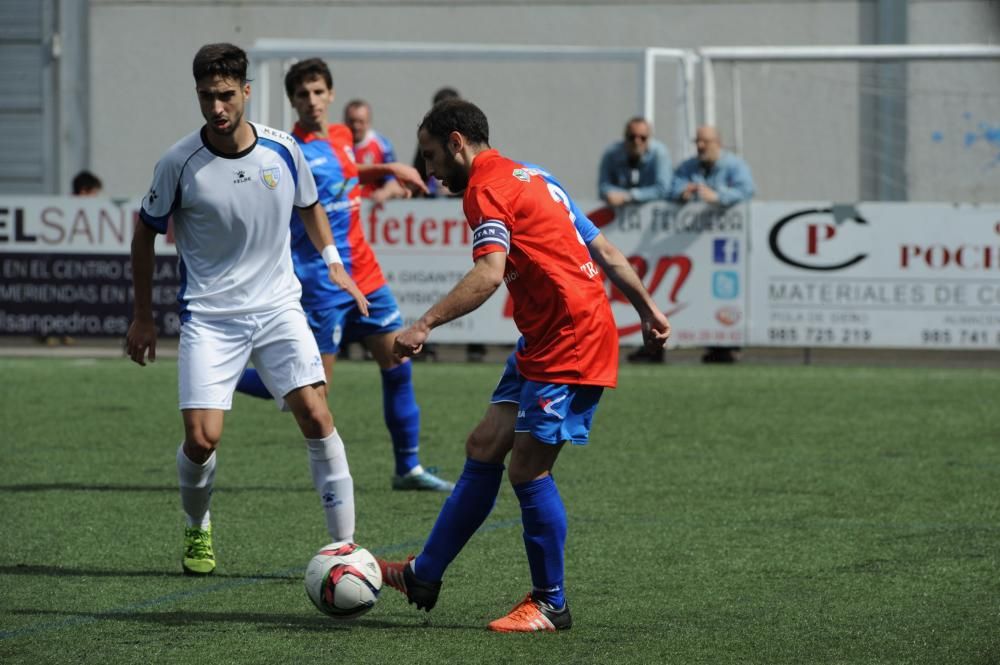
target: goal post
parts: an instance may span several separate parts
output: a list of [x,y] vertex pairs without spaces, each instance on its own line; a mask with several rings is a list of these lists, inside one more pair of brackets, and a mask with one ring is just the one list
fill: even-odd
[[1000,47],[989,44],[783,47],[707,47],[696,50],[701,72],[701,99],[704,123],[724,127],[728,145],[759,167],[764,191],[777,192],[781,198],[828,198],[842,200],[908,200],[974,202],[996,201],[996,168],[1000,162],[1000,93],[994,84],[1000,74]]
[[[676,87],[669,108],[671,139],[682,148],[682,156],[690,156],[689,144],[696,124],[695,74],[695,55],[690,49],[579,46],[565,45],[475,44],[443,43],[260,39],[248,51],[251,68],[255,76],[256,96],[251,98],[250,115],[264,124],[270,121],[274,94],[270,80],[279,62],[282,74],[294,62],[305,57],[317,57],[342,61],[383,61],[407,63],[418,61],[493,62],[632,63],[635,67],[638,82],[633,113],[644,116],[656,125],[657,108],[657,68],[663,61],[675,67]],[[287,104],[281,104],[280,127],[291,127],[291,111]]]

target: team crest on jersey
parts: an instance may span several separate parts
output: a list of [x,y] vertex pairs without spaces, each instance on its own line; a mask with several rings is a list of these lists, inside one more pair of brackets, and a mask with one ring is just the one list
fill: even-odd
[[270,189],[275,189],[278,185],[280,180],[281,172],[280,166],[275,165],[261,169],[261,178],[264,184]]
[[512,175],[518,179],[524,182],[530,182],[530,176],[529,172],[524,169],[518,168],[513,171]]

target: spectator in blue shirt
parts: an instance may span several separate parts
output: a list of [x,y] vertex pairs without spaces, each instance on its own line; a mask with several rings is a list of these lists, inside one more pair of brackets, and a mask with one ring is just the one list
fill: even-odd
[[[650,123],[642,117],[633,117],[626,122],[623,140],[614,143],[605,150],[600,163],[598,185],[599,196],[612,207],[628,204],[638,204],[656,200],[665,200],[669,192],[672,165],[666,144],[652,138],[652,128]],[[662,348],[650,351],[643,346],[627,356],[630,362],[664,362],[664,352]]]
[[652,138],[652,128],[650,123],[642,117],[634,117],[628,121],[625,127],[624,140],[616,142],[606,149],[600,162],[598,188],[599,196],[612,207],[630,203],[639,203],[666,198],[669,192],[672,163],[666,145]]
[[[695,143],[698,155],[685,161],[676,169],[671,186],[670,199],[680,202],[701,201],[727,207],[750,199],[755,191],[749,167],[743,159],[722,149],[719,134],[715,127],[705,125],[697,129]],[[701,360],[706,363],[734,363],[736,358],[734,353],[739,347],[708,347]]]
[[700,201],[722,205],[727,207],[750,199],[755,190],[749,167],[743,159],[722,149],[718,131],[714,127],[706,125],[698,128],[695,141],[697,156],[684,161],[676,168],[671,185],[669,199],[680,202]]

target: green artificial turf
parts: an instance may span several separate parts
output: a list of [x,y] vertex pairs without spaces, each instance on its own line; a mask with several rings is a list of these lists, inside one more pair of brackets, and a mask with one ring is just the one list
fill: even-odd
[[[530,590],[516,499],[506,483],[488,521],[449,569],[438,605],[428,616],[387,587],[373,611],[353,622],[335,622],[314,610],[302,589],[301,569],[327,539],[319,500],[311,486],[304,446],[291,418],[264,401],[237,395],[225,425],[212,508],[219,571],[207,579],[180,575],[182,525],[174,458],[182,433],[172,359],[142,369],[124,360],[0,359],[0,510],[4,545],[0,550],[0,663],[520,663],[999,663],[1000,652],[1000,372],[983,370],[829,367],[623,366],[619,387],[602,398],[589,446],[563,450],[555,475],[570,518],[565,579],[575,622],[572,630],[555,634],[496,635],[484,629]],[[441,494],[392,492],[392,462],[376,366],[370,362],[338,363],[331,402],[355,478],[359,543],[381,556],[396,558],[419,551],[444,498]],[[482,415],[501,369],[500,365],[424,363],[414,369],[423,423],[422,459],[450,480],[462,471],[465,436]]]

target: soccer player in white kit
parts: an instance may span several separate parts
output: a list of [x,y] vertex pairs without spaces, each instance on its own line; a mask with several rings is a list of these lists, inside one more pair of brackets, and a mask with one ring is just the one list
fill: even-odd
[[369,304],[342,265],[308,165],[294,139],[285,133],[246,120],[243,112],[250,92],[245,51],[231,44],[208,44],[199,50],[192,65],[204,126],[176,143],[156,165],[152,186],[143,201],[132,244],[134,316],[126,338],[127,354],[139,365],[155,360],[156,329],[151,310],[155,234],[166,232],[168,219],[172,216],[182,279],[179,298],[182,322],[178,356],[179,402],[186,434],[176,456],[182,506],[187,519],[182,567],[186,573],[205,575],[216,569],[209,507],[225,411],[230,410],[235,384],[251,359],[271,393],[292,411],[306,442],[313,480],[323,505],[330,537],[335,541],[353,540],[355,522],[353,488],[344,446],[327,405],[324,371],[317,346],[299,302],[301,291],[291,260],[289,223],[293,207],[297,208],[311,239],[328,264],[330,280],[350,293],[367,316]]

